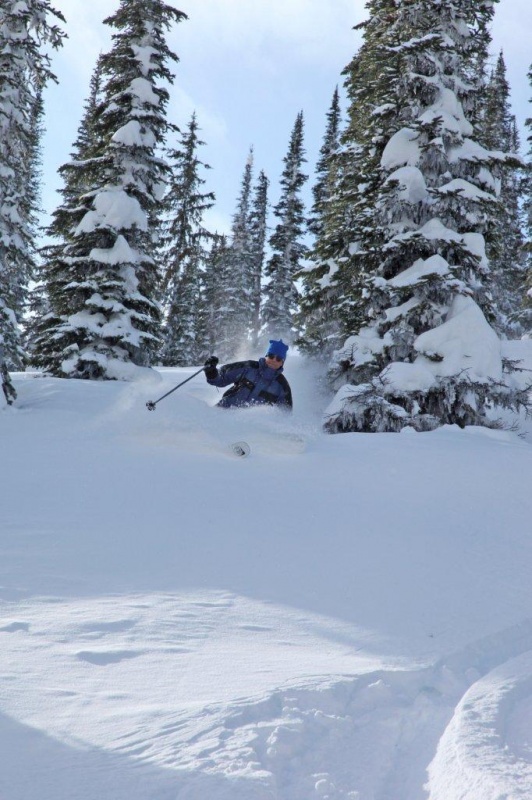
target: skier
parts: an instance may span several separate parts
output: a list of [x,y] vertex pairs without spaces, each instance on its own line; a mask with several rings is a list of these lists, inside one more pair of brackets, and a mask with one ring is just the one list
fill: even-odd
[[12,384],[4,358],[4,350],[3,345],[0,340],[0,369],[2,388],[7,404],[11,405],[18,395]]
[[288,410],[292,410],[292,398],[290,386],[282,373],[288,347],[282,340],[271,340],[265,356],[256,361],[252,360],[230,363],[217,368],[218,359],[212,355],[203,365],[208,384],[218,387],[223,387],[234,384],[223,396],[217,405],[224,408],[245,407],[252,405],[275,405]]

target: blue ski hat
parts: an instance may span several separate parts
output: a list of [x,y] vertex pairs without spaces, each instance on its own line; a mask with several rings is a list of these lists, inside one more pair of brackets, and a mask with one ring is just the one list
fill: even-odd
[[289,348],[282,340],[270,340],[269,346],[267,350],[267,355],[271,354],[279,357],[283,359],[283,362],[286,358],[287,352]]

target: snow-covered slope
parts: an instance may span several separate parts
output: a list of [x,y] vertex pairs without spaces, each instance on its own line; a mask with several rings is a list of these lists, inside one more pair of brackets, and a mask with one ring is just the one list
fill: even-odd
[[[193,370],[162,370],[160,379],[132,384],[65,381],[15,374],[18,406],[0,411],[1,470],[0,493],[0,797],[4,800],[324,800],[513,800],[532,797],[532,440],[510,432],[447,428],[430,433],[322,435],[319,415],[328,398],[315,396],[315,375],[296,357],[286,364],[296,403],[292,418],[270,409],[229,412],[211,407],[218,395],[200,375],[149,413],[145,407]],[[242,438],[252,445],[250,458],[235,459],[227,445]]]

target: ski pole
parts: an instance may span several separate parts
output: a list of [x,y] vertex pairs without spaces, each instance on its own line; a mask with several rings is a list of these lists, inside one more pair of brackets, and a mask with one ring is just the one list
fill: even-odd
[[201,369],[200,369],[188,378],[177,385],[165,394],[155,401],[148,401],[146,404],[147,409],[151,411],[155,410],[157,404],[162,400],[167,397],[179,388],[198,375],[205,370],[203,366]]

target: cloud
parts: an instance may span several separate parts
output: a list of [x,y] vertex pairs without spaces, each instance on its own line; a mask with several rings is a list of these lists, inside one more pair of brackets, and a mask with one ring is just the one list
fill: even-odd
[[177,83],[171,90],[170,101],[168,107],[168,120],[173,123],[177,124],[182,131],[190,119],[195,110],[200,130],[200,138],[205,138],[208,131],[208,142],[215,140],[223,141],[227,136],[228,129],[226,121],[224,117],[208,109],[202,104],[197,102]]
[[[256,64],[260,60],[267,69],[268,58],[282,49],[285,60],[302,60],[308,63],[334,63],[338,47],[353,42],[352,26],[365,17],[365,0],[237,0],[176,0],[175,6],[190,18],[172,30],[170,37],[171,46],[180,54],[183,46],[199,47],[204,60],[208,61],[209,52],[238,54],[243,64]],[[59,64],[66,62],[80,75],[89,75],[99,51],[108,49],[111,33],[102,21],[117,10],[120,0],[54,0],[53,6],[63,13],[67,21],[66,29],[69,37],[62,50],[55,58]]]
[[261,0],[181,0],[179,7],[189,16],[189,20],[177,34],[178,39],[201,35],[205,57],[213,45],[216,49],[237,53],[244,64],[268,52],[275,52],[279,46],[283,46],[285,60],[302,59],[309,62],[334,63],[337,49],[345,41],[353,42],[352,26],[366,17],[364,0]]
[[204,222],[205,225],[208,230],[222,234],[229,235],[231,231],[232,221],[231,217],[228,213],[224,213],[214,207],[206,212]]
[[111,32],[108,26],[103,25],[103,20],[109,16],[118,6],[118,2],[111,2],[106,0],[54,0],[53,7],[62,12],[66,20],[66,25],[60,26],[69,34],[63,46],[53,57],[55,69],[60,71],[65,67],[70,72],[74,71],[78,76],[87,77],[92,71],[99,53],[108,49],[111,38]]

